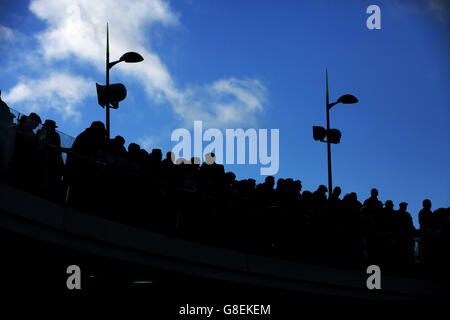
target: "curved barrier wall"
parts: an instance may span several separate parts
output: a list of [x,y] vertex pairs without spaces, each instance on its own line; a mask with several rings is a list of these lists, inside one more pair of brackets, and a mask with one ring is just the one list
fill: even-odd
[[105,257],[121,260],[133,264],[139,264],[174,272],[240,283],[325,295],[336,295],[353,298],[392,300],[406,300],[424,297],[445,296],[448,292],[446,286],[438,281],[382,275],[382,290],[371,291],[366,288],[367,275],[364,270],[358,271],[306,264],[238,252],[179,239],[114,222],[87,214],[46,200],[4,184],[0,182],[0,226],[7,230],[41,240]]

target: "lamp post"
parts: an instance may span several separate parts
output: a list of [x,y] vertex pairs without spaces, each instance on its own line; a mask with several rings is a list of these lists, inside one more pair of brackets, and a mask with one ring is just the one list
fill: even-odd
[[[331,157],[331,147],[330,143],[338,144],[340,142],[341,134],[339,130],[335,129],[330,129],[330,121],[329,110],[335,105],[339,103],[348,104],[353,104],[358,102],[358,99],[352,95],[348,94],[342,96],[335,102],[329,104],[328,78],[328,73],[326,69],[326,123],[327,121],[326,129],[317,126],[313,127],[313,136],[315,140],[319,140],[327,143],[327,150],[328,172],[328,194],[330,199],[332,192],[332,180]],[[327,141],[324,141],[325,136],[327,137]]]
[[[331,160],[331,148],[329,139],[327,137],[327,151],[328,171],[328,197],[331,198],[332,190],[332,181]],[[328,81],[328,74],[326,69],[326,111],[327,133],[329,132],[330,128],[329,110],[330,108],[329,100]]]
[[[109,81],[109,70],[116,64],[123,61],[127,63],[135,63],[140,62],[144,60],[142,56],[138,53],[134,52],[128,52],[122,55],[119,60],[114,61],[109,63],[109,28],[107,22],[107,27],[106,50],[106,95],[108,95],[109,90],[110,86]],[[106,102],[106,124],[107,138],[110,139],[110,102],[108,99]]]

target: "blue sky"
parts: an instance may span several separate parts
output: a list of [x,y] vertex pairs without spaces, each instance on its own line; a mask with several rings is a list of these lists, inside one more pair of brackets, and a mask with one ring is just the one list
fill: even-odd
[[[341,94],[350,93],[359,98],[359,104],[335,106],[331,111],[331,126],[340,129],[343,135],[340,145],[332,146],[333,183],[342,187],[343,193],[357,192],[360,200],[367,198],[372,187],[379,188],[381,200],[393,199],[397,209],[399,201],[407,201],[415,223],[423,198],[431,198],[434,208],[449,206],[450,185],[449,72],[449,7],[442,0],[384,1],[211,1],[203,0],[155,1],[136,0],[132,1],[34,0],[32,1],[0,1],[0,87],[3,99],[14,109],[25,112],[36,111],[45,119],[55,119],[62,131],[75,136],[94,120],[104,120],[104,110],[96,102],[95,82],[105,83],[104,65],[106,22],[110,25],[111,60],[128,51],[139,51],[146,59],[140,64],[120,64],[111,69],[111,81],[126,84],[128,96],[111,115],[111,135],[121,134],[129,142],[135,141],[149,149],[156,147],[168,152],[176,143],[170,141],[171,131],[182,126],[191,130],[194,120],[204,120],[204,127],[227,128],[277,128],[280,133],[280,166],[277,176],[301,179],[305,190],[315,190],[319,184],[327,184],[326,145],[312,140],[312,125],[325,125],[325,69],[328,67],[330,98],[334,102]],[[226,169],[234,171],[240,179],[252,177],[261,182],[260,165],[227,165]],[[366,29],[366,8],[373,3],[381,8],[381,30]]]

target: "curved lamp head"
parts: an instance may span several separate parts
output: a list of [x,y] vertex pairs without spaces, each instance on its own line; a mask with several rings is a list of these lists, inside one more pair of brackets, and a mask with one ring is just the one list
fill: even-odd
[[353,104],[358,102],[358,100],[355,96],[348,94],[341,96],[337,101],[337,103],[349,104]]
[[143,61],[144,59],[139,53],[133,52],[127,52],[120,57],[119,61],[123,61],[127,63],[135,63]]

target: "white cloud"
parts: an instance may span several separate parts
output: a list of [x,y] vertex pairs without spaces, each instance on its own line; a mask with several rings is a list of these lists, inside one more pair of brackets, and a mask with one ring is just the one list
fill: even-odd
[[64,119],[70,118],[78,120],[81,114],[77,109],[77,106],[86,96],[94,93],[92,89],[92,80],[81,77],[63,73],[51,73],[48,77],[39,79],[21,79],[10,91],[5,94],[5,101],[11,104],[22,103],[25,108],[25,112],[46,110],[51,109],[61,114]]
[[[129,51],[136,51],[144,55],[144,62],[125,66],[118,65],[113,70],[136,78],[142,83],[149,98],[157,102],[168,101],[175,114],[185,121],[200,120],[211,126],[223,126],[255,122],[265,103],[266,90],[258,80],[250,79],[241,80],[233,78],[219,80],[213,83],[187,89],[178,88],[169,71],[156,52],[151,49],[150,28],[157,24],[167,27],[179,25],[179,16],[172,11],[167,1],[160,0],[95,0],[32,0],[29,7],[32,12],[47,24],[45,30],[36,35],[40,45],[40,53],[50,65],[53,61],[74,61],[87,62],[94,66],[98,72],[104,72],[106,21],[110,26],[110,56],[112,60],[117,59],[119,54]],[[25,88],[20,89],[19,85],[14,88],[25,95]]]
[[0,25],[0,41],[10,41],[14,39],[14,31],[6,26]]
[[257,118],[263,109],[263,105],[266,101],[266,89],[258,80],[252,79],[241,80],[233,78],[219,80],[211,84],[201,87],[195,87],[185,91],[180,95],[175,95],[172,102],[174,106],[174,111],[183,117],[185,121],[190,122],[197,120],[202,120],[206,126],[226,127],[228,125],[256,125]]
[[104,63],[106,21],[112,26],[111,50],[112,58],[114,52],[124,52],[133,49],[142,49],[147,36],[145,27],[156,23],[160,23],[166,26],[177,24],[177,18],[165,2],[158,0],[134,0],[130,1],[116,0],[99,1],[85,0],[35,0],[30,3],[30,10],[39,18],[46,21],[48,27],[37,36],[42,46],[44,57],[48,59],[63,59],[68,57],[72,54],[79,58],[96,63],[98,68],[102,68]]
[[217,93],[221,95],[225,95],[230,94],[234,96],[241,102],[245,104],[246,108],[252,111],[255,110],[262,110],[262,105],[261,100],[263,100],[265,95],[265,89],[258,80],[240,80],[232,78],[228,80],[221,80],[214,83],[212,87]]

